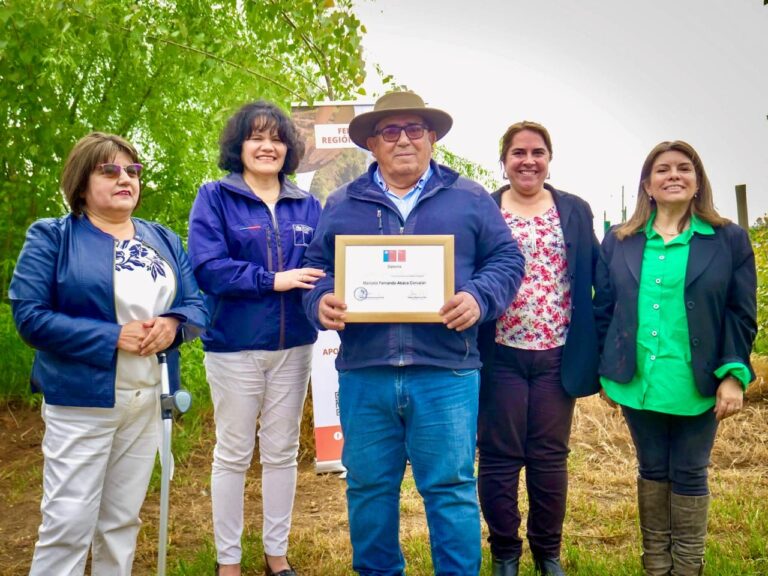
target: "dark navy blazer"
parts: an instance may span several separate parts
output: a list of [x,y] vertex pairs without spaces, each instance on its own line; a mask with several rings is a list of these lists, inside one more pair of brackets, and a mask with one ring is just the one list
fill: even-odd
[[[551,193],[558,211],[565,243],[568,272],[571,286],[571,321],[563,350],[561,374],[562,386],[571,397],[589,396],[599,391],[599,381],[597,376],[598,358],[598,345],[597,332],[593,314],[592,300],[595,268],[599,252],[599,245],[593,230],[593,215],[587,202],[575,195],[558,190],[545,183],[545,188]],[[495,321],[483,324],[480,329],[479,343],[483,365],[482,379],[488,378],[493,359],[495,344]],[[506,185],[492,194],[492,198],[501,206],[501,195],[510,186]]]
[[[733,223],[714,228],[714,235],[692,234],[685,279],[684,298],[687,314],[693,374],[696,385],[703,396],[714,396],[720,381],[713,372],[725,363],[738,362],[748,366],[753,379],[754,375],[750,363],[750,353],[757,329],[756,316],[756,276],[754,255],[747,232]],[[602,243],[596,276],[595,313],[602,352],[599,374],[619,383],[629,382],[636,372],[636,341],[638,321],[637,307],[641,269],[646,237],[642,231],[619,241],[612,228]]]

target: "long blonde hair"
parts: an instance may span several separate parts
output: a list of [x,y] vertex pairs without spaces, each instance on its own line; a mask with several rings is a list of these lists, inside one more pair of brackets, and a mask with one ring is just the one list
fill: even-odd
[[688,207],[687,213],[678,224],[681,232],[692,214],[716,228],[728,224],[729,220],[719,215],[714,206],[712,189],[699,155],[691,145],[683,141],[677,140],[662,142],[655,146],[648,155],[642,167],[638,188],[636,208],[628,221],[617,228],[615,232],[618,239],[622,240],[645,229],[648,221],[656,209],[655,202],[645,191],[645,186],[649,181],[650,175],[656,158],[664,152],[677,151],[688,157],[693,164],[697,178],[698,188]]

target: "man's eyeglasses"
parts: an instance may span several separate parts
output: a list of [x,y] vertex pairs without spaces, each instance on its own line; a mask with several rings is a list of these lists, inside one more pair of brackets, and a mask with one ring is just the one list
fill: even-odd
[[395,125],[388,125],[374,132],[374,136],[381,135],[383,140],[386,142],[397,142],[400,138],[402,132],[404,131],[409,140],[417,140],[423,137],[425,131],[429,130],[429,127],[423,124],[414,123],[403,126]]
[[114,179],[119,178],[123,169],[130,178],[140,178],[143,166],[137,163],[131,164],[124,167],[119,164],[113,163],[105,163],[97,165],[96,169],[103,176]]

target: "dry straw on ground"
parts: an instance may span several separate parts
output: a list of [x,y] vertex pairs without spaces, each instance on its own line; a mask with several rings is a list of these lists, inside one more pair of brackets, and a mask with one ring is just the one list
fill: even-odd
[[[593,397],[579,400],[575,414],[571,444],[569,509],[565,527],[566,554],[593,557],[623,555],[635,559],[639,553],[635,503],[635,455],[621,413]],[[710,546],[721,539],[745,547],[744,556],[748,556],[749,543],[738,540],[738,532],[744,529],[740,515],[765,515],[768,498],[768,388],[763,377],[768,374],[768,359],[755,359],[756,370],[761,376],[750,390],[744,412],[721,423],[712,459],[713,512],[719,519],[710,523]],[[14,575],[27,573],[39,519],[42,423],[37,412],[7,405],[0,414],[0,546],[0,574]],[[290,551],[303,576],[328,576],[350,574],[351,559],[343,482],[337,475],[315,475],[311,461],[313,444],[309,402],[302,435],[302,459]],[[170,563],[183,559],[190,575],[211,573],[212,553],[209,482],[212,433],[207,433],[204,440],[177,469],[171,500]],[[411,566],[428,566],[427,530],[421,501],[410,478],[406,477],[402,502],[402,541]],[[141,576],[155,574],[157,528],[158,492],[153,490],[148,497],[143,514],[144,523],[139,539],[134,575]],[[259,465],[254,465],[247,484],[247,563],[259,574],[259,534],[261,523]],[[427,575],[427,568],[410,570],[411,576]],[[768,574],[768,558],[761,559],[766,570],[748,573]]]

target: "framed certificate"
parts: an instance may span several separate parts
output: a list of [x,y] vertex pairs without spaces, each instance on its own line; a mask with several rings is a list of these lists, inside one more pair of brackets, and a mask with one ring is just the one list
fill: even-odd
[[347,304],[346,322],[442,322],[438,311],[454,293],[454,237],[450,235],[337,235],[335,239],[335,295]]

